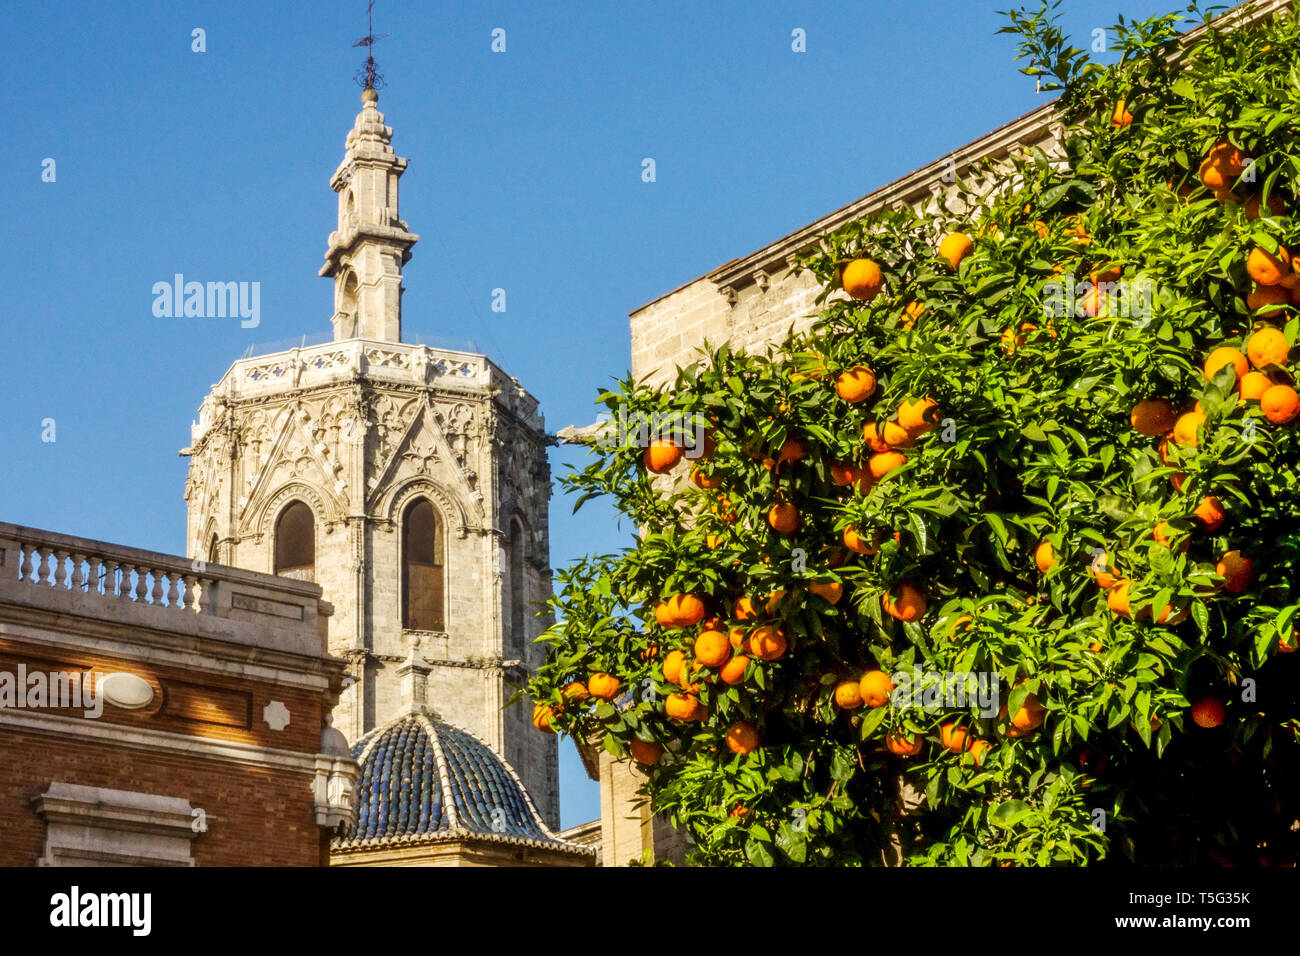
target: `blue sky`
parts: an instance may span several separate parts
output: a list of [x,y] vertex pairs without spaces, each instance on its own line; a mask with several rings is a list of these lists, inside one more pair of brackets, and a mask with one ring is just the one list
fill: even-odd
[[[630,365],[627,312],[736,256],[743,255],[1028,111],[1043,101],[1013,62],[1014,39],[995,35],[1008,0],[596,3],[401,3],[377,0],[378,63],[388,82],[379,99],[399,154],[411,160],[402,184],[402,215],[421,238],[405,271],[404,337],[462,348],[471,340],[540,398],[550,429],[593,420],[592,398]],[[0,519],[168,552],[184,551],[186,460],[177,456],[204,394],[248,347],[329,333],[331,283],[316,276],[336,214],[329,181],[360,103],[353,76],[363,57],[351,44],[366,32],[362,0],[82,3],[46,2],[7,9],[11,55],[24,69],[11,79],[0,162],[0,230],[7,294],[0,405]],[[261,282],[261,325],[243,329],[238,319],[154,318],[151,286],[179,272],[200,280]],[[576,517],[558,491],[552,506],[552,566],[629,541],[610,510],[589,504]],[[1092,28],[1179,7],[1175,1],[1068,0],[1065,27],[1086,47]],[[599,815],[597,793],[566,743],[562,759],[562,817],[567,826]],[[191,29],[205,29],[207,53],[191,52]],[[492,29],[506,30],[506,53],[490,51]],[[791,52],[793,29],[806,31],[807,53]],[[557,476],[576,454],[557,450],[551,463]],[[656,160],[657,182],[640,179],[645,156]],[[506,289],[507,311],[490,310],[494,288]],[[57,441],[40,441],[46,418],[56,419]],[[56,160],[56,182],[41,181],[45,158]]]

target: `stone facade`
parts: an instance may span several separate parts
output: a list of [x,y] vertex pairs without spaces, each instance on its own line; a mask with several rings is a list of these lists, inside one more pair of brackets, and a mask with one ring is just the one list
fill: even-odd
[[[479,736],[516,769],[548,824],[558,821],[557,744],[531,728],[529,706],[504,706],[543,653],[532,641],[548,623],[534,614],[551,593],[547,516],[551,489],[544,423],[536,399],[484,356],[401,343],[401,269],[417,239],[398,216],[398,181],[407,161],[394,155],[374,90],[367,90],[342,162],[330,182],[338,197],[338,229],[330,235],[323,274],[335,281],[334,342],[237,361],[203,401],[188,449],[188,547],[194,557],[219,564],[310,577],[334,606],[329,650],[348,660],[351,683],[337,707],[335,725],[352,741],[392,717],[403,704],[396,668],[414,651],[428,670],[428,700],[448,720]],[[298,503],[309,509],[310,520],[295,544],[285,516]],[[436,534],[425,534],[414,507],[431,506]],[[416,560],[411,554],[426,546],[433,558]]]
[[341,689],[345,663],[326,654],[325,625],[330,611],[317,585],[228,568],[196,568],[189,559],[0,523],[0,748],[6,764],[0,782],[0,866],[129,865],[322,865],[334,827],[351,820],[356,764],[336,744],[327,717]]

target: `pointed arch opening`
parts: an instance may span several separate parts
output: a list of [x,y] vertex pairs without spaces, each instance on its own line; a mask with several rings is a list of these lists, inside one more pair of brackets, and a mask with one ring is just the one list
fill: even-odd
[[218,563],[219,549],[218,535],[214,531],[209,540],[206,559],[209,564],[214,564]]
[[431,502],[424,498],[415,498],[404,508],[401,525],[402,605],[403,627],[410,630],[444,631],[446,622],[444,560],[445,530]]
[[513,516],[509,524],[508,553],[508,578],[509,626],[505,656],[509,659],[523,660],[527,641],[527,622],[528,590],[526,574],[526,534],[524,526],[518,516]]
[[274,574],[306,581],[315,581],[315,539],[314,516],[309,506],[300,501],[293,501],[280,514],[276,521],[274,541]]

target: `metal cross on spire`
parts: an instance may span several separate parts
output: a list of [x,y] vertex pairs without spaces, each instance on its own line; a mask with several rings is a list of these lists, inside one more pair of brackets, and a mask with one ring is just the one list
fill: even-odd
[[354,44],[354,47],[365,47],[368,52],[363,69],[358,71],[355,78],[359,85],[366,89],[377,90],[382,88],[384,80],[382,74],[378,73],[373,55],[373,46],[379,40],[391,35],[387,33],[376,35],[373,30],[373,14],[374,0],[369,0],[367,9],[368,17],[368,34]]

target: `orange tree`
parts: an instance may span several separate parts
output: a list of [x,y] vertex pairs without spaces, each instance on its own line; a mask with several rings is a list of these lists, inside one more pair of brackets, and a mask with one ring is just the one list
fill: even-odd
[[690,436],[667,428],[650,449],[635,433],[596,445],[594,462],[564,479],[579,499],[607,494],[641,532],[623,553],[585,558],[558,575],[547,661],[529,685],[538,729],[572,733],[643,765],[647,800],[691,834],[696,861],[727,864],[1020,864],[1278,862],[1295,859],[1300,808],[1296,639],[1300,601],[1300,424],[1291,357],[1300,291],[1300,226],[1291,215],[1300,185],[1300,27],[1291,15],[1252,29],[1180,37],[1174,15],[1112,27],[1119,62],[1103,69],[1066,43],[1048,8],[1008,14],[1030,73],[1060,92],[1064,155],[1033,151],[991,167],[998,186],[978,194],[959,183],[968,215],[883,212],[838,229],[801,259],[825,286],[816,323],[766,356],[708,349],[665,388],[627,381],[598,399],[616,417],[701,424],[697,460],[682,455]]

